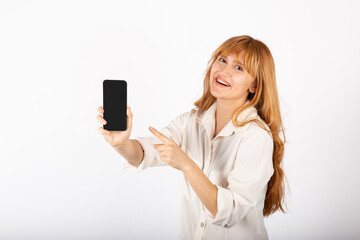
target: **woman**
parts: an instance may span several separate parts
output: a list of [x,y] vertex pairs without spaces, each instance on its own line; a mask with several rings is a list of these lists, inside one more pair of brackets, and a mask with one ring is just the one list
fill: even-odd
[[[99,131],[104,137],[127,161],[124,161],[124,169],[129,168],[139,171],[151,166],[162,166],[169,165],[183,172],[183,186],[181,220],[181,239],[268,239],[263,218],[279,210],[283,211],[284,189],[284,173],[280,166],[283,156],[284,144],[279,135],[284,134],[280,112],[276,83],[274,62],[268,47],[263,43],[248,36],[237,36],[229,39],[217,48],[210,59],[204,82],[203,96],[194,103],[196,108],[179,116],[160,132],[150,127],[154,137],[139,137],[135,140],[129,140],[133,116],[128,106],[128,129],[123,132],[110,132],[100,127]],[[103,124],[107,123],[99,114],[98,121]],[[99,106],[99,112],[103,113],[103,108]]]

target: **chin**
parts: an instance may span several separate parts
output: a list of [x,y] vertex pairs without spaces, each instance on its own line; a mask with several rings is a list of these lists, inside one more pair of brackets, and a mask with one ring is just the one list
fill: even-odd
[[219,96],[211,90],[210,91],[211,95],[216,98]]
[[218,98],[226,97],[226,96],[219,94],[215,92],[213,92],[210,88],[210,92],[213,97]]

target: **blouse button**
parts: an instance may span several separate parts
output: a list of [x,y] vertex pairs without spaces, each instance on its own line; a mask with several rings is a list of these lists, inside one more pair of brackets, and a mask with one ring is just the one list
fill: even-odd
[[204,223],[202,222],[201,221],[200,227],[203,228],[204,227]]

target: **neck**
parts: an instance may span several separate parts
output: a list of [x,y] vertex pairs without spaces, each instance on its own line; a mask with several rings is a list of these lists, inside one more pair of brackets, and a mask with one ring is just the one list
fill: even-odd
[[226,124],[227,123],[232,119],[232,116],[236,109],[245,104],[246,100],[246,98],[244,99],[237,100],[219,99],[218,97],[216,105],[216,116],[215,114],[216,123],[222,124]]

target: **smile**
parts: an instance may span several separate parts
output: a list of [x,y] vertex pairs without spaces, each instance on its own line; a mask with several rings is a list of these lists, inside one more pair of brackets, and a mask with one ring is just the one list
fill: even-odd
[[230,85],[224,81],[218,78],[215,78],[217,85],[219,85],[225,87],[230,87]]

